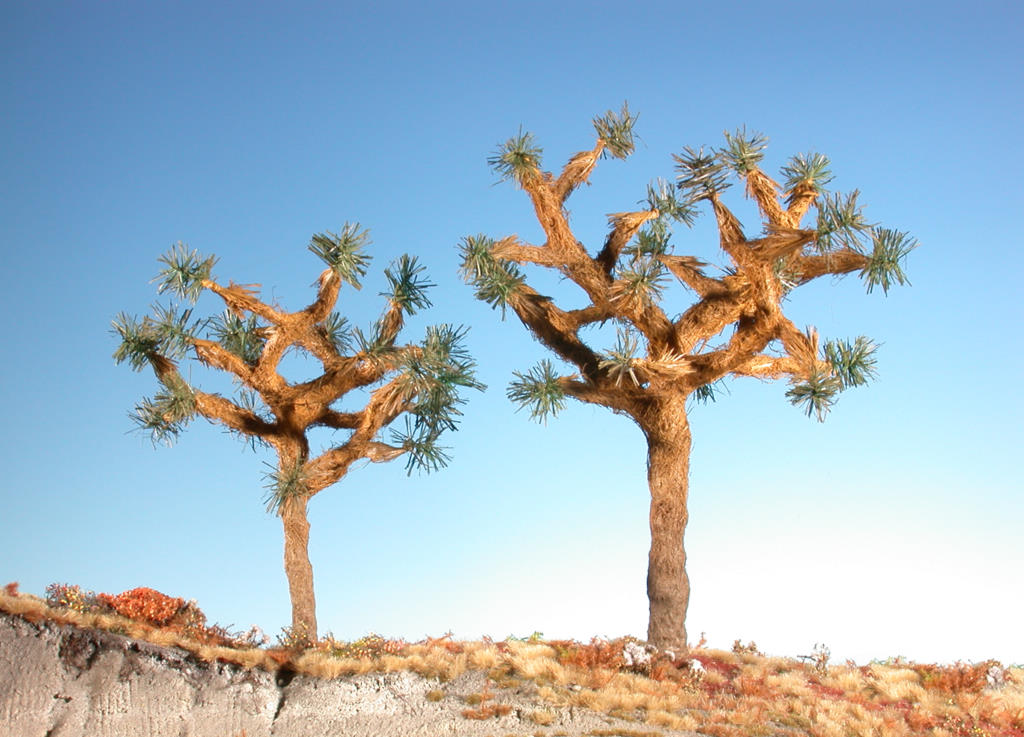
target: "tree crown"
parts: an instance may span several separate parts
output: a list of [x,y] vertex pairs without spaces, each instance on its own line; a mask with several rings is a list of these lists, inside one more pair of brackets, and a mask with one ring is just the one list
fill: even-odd
[[[483,389],[475,377],[475,363],[464,346],[467,329],[446,324],[430,326],[421,342],[401,345],[396,342],[406,317],[430,306],[428,292],[433,285],[415,258],[404,254],[386,269],[385,310],[367,333],[353,327],[334,308],[343,282],[359,289],[370,264],[368,231],[347,223],[338,233],[314,234],[308,248],[328,266],[318,277],[316,301],[298,312],[286,312],[258,299],[258,285],[221,284],[211,273],[217,261],[179,243],[160,259],[162,267],[156,278],[158,294],[169,293],[179,301],[154,305],[151,315],[140,318],[122,313],[111,323],[119,344],[113,355],[116,363],[126,362],[135,371],[151,366],[161,384],[157,394],[138,403],[131,416],[138,428],[149,433],[154,442],[171,444],[194,417],[203,416],[250,441],[275,448],[280,463],[269,475],[268,509],[277,510],[292,497],[310,496],[339,479],[358,458],[382,462],[406,455],[408,471],[441,469],[451,459],[437,441],[445,431],[457,429],[463,389]],[[178,371],[178,362],[190,357],[201,364],[232,374],[237,391],[231,399],[193,387]],[[323,371],[315,379],[290,383],[278,370],[281,357],[293,348],[317,360]],[[346,439],[311,459],[306,432],[315,426],[348,433]],[[226,306],[221,314],[202,319],[193,318],[194,303],[205,290],[216,294]],[[370,394],[363,410],[344,413],[333,406],[350,392],[362,389]],[[391,431],[387,443],[378,438],[385,427]],[[398,428],[391,425],[403,415],[406,421]]]
[[[594,119],[595,148],[571,156],[559,175],[541,170],[541,150],[532,134],[522,130],[500,146],[488,161],[501,180],[511,179],[530,197],[546,240],[534,246],[512,235],[496,241],[484,235],[467,236],[460,244],[462,277],[474,288],[477,297],[505,313],[510,308],[541,342],[576,371],[560,377],[549,360],[515,377],[508,390],[509,397],[540,421],[562,409],[567,395],[638,417],[652,400],[669,395],[711,400],[722,379],[731,376],[789,379],[788,399],[821,421],[842,390],[867,383],[876,374],[875,343],[863,336],[820,344],[813,328],[799,329],[783,314],[782,303],[791,290],[826,275],[840,276],[857,272],[870,292],[908,283],[904,261],[917,244],[908,234],[871,224],[864,216],[857,191],[842,195],[825,189],[833,178],[828,158],[818,152],[796,154],[781,168],[782,186],[762,171],[768,138],[745,129],[725,133],[724,147],[687,147],[674,156],[676,183],[658,179],[649,185],[640,210],[609,214],[609,231],[602,246],[589,251],[573,236],[564,202],[579,185],[586,182],[601,157],[626,158],[633,150],[635,117],[624,107]],[[718,227],[720,247],[730,263],[716,275],[698,258],[676,254],[670,240],[674,224],[692,225],[702,210],[713,213]],[[590,303],[582,309],[564,310],[529,286],[522,266],[556,269],[585,293]],[[762,234],[750,239],[721,197],[737,178],[762,215]],[[580,335],[584,327],[609,322],[617,324],[617,342],[607,350],[594,350]],[[692,306],[671,319],[660,304],[673,279],[694,294]],[[812,207],[817,215],[810,228],[802,223]]]

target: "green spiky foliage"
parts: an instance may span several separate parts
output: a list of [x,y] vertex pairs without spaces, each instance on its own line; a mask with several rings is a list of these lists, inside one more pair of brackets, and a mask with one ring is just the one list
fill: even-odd
[[170,292],[180,298],[194,303],[203,291],[203,281],[209,279],[216,257],[203,258],[196,250],[188,251],[184,243],[178,242],[170,251],[158,260],[164,265],[154,281],[158,281],[158,293]]
[[343,281],[358,289],[360,285],[360,279],[366,274],[371,258],[364,252],[370,243],[369,232],[360,228],[358,223],[352,224],[346,223],[338,235],[329,231],[312,236],[308,250],[315,254]]
[[833,374],[843,389],[866,385],[877,376],[876,359],[874,355],[878,347],[867,336],[859,336],[851,342],[847,340],[832,340],[825,345],[824,354],[827,361],[831,366]]
[[615,158],[624,159],[633,153],[635,149],[633,129],[637,119],[636,115],[631,115],[628,109],[628,104],[624,103],[619,113],[609,110],[602,116],[594,118],[593,123],[598,139],[604,143],[605,147],[603,152]]
[[[795,154],[788,164],[781,168],[781,173],[785,178],[783,187],[786,192],[793,193],[802,187],[810,187],[815,194],[823,194],[825,186],[834,179],[832,173],[829,169],[830,162],[828,158],[820,153]],[[792,194],[790,194],[789,204],[792,202]]]
[[840,379],[817,369],[813,369],[804,380],[797,382],[786,392],[786,396],[794,406],[802,408],[808,417],[814,416],[819,422],[823,422],[844,387]]
[[536,145],[532,134],[521,131],[500,145],[496,152],[488,159],[488,163],[503,181],[511,179],[522,187],[537,176],[540,170],[542,158],[542,149]]
[[343,354],[351,350],[352,344],[351,326],[346,318],[333,311],[324,321],[321,325],[325,336],[334,348],[339,354]]
[[[408,470],[437,471],[451,459],[438,440],[458,427],[465,390],[484,388],[475,378],[475,364],[465,347],[466,329],[445,324],[428,327],[421,342],[400,343],[405,318],[429,307],[432,284],[415,257],[401,256],[385,269],[384,311],[366,335],[334,310],[343,284],[358,288],[370,265],[368,231],[347,223],[339,232],[314,235],[308,248],[328,266],[319,276],[315,302],[294,313],[260,300],[254,285],[222,284],[211,273],[216,260],[177,244],[162,259],[157,288],[193,305],[205,290],[223,300],[224,311],[206,320],[195,320],[192,307],[155,305],[151,316],[140,318],[120,313],[111,324],[118,343],[113,358],[137,371],[150,365],[159,381],[159,392],[139,402],[131,416],[136,425],[157,443],[171,444],[198,415],[247,441],[253,449],[268,448],[278,457],[267,477],[266,509],[282,517],[285,533],[285,565],[293,607],[293,625],[316,632],[311,568],[308,563],[306,510],[309,499],[338,481],[359,461],[386,462],[405,456]],[[184,380],[178,365],[184,360],[231,375],[237,392],[233,398],[205,391]],[[280,359],[290,350],[323,367],[320,375],[305,381],[291,381],[281,373]],[[318,454],[311,452],[307,434],[318,427],[332,432],[331,442]],[[339,407],[352,392],[366,392],[364,408],[353,411]],[[391,428],[400,418],[405,418],[405,430]]]
[[408,315],[413,315],[418,311],[430,307],[431,303],[427,297],[427,291],[436,285],[424,278],[425,267],[419,265],[416,259],[408,255],[402,255],[395,264],[384,271],[390,287],[390,291],[381,293],[397,305]]
[[[595,119],[596,146],[570,156],[561,172],[542,172],[538,143],[522,129],[489,160],[501,180],[512,179],[526,194],[543,232],[543,241],[531,245],[512,235],[498,240],[480,234],[461,241],[462,275],[478,298],[503,312],[511,311],[560,364],[545,360],[525,373],[513,371],[507,398],[541,423],[560,412],[570,398],[606,407],[633,420],[647,438],[652,541],[648,586],[652,612],[647,639],[659,647],[686,648],[684,619],[689,593],[681,544],[685,524],[691,439],[687,413],[692,403],[709,403],[728,390],[725,381],[739,377],[787,381],[786,398],[809,416],[823,421],[842,391],[866,384],[876,373],[875,345],[866,337],[820,343],[814,329],[799,330],[784,313],[786,297],[815,279],[859,273],[869,290],[906,283],[904,261],[916,244],[905,234],[877,227],[864,216],[858,193],[831,193],[825,188],[832,179],[829,159],[816,153],[794,155],[781,170],[782,186],[763,172],[768,138],[744,128],[726,134],[724,147],[687,147],[674,156],[676,182],[653,181],[640,201],[641,211],[610,214],[607,237],[589,247],[574,235],[565,200],[591,177],[599,158],[625,158],[633,150],[635,116],[626,108]],[[673,227],[692,225],[700,211],[711,212],[718,229],[721,266],[717,271],[701,258],[675,253]],[[574,286],[572,309],[559,307],[559,295],[540,294],[529,285],[526,267],[551,269]],[[737,179],[763,219],[757,235],[748,237],[724,198]],[[587,329],[612,322],[618,329],[612,346],[594,346],[608,331]],[[689,300],[669,299],[674,286],[689,292]]]
[[512,402],[518,405],[520,409],[529,409],[531,419],[546,423],[548,417],[554,417],[563,410],[566,402],[566,395],[559,383],[559,378],[549,360],[545,359],[526,373],[513,372],[515,379],[509,384],[507,395]]
[[180,433],[196,415],[196,400],[191,387],[178,376],[169,376],[162,384],[162,390],[156,393],[152,399],[145,397],[129,416],[141,431],[148,432],[154,445],[161,444],[171,446]]
[[866,220],[861,207],[856,203],[860,192],[855,190],[847,195],[825,193],[818,206],[817,232],[815,241],[819,252],[824,253],[844,249],[858,251],[863,251],[863,241],[872,236],[874,226]]
[[515,264],[493,257],[491,250],[495,244],[493,240],[482,235],[465,237],[460,244],[462,259],[460,272],[465,280],[475,288],[477,298],[492,306],[501,308],[503,317],[512,296],[516,294],[524,281],[522,273]]
[[250,366],[254,366],[262,353],[265,342],[260,321],[256,315],[251,315],[246,318],[241,318],[229,309],[209,320],[209,335],[225,349],[243,360]]
[[307,473],[302,463],[296,462],[283,467],[275,468],[271,466],[271,470],[265,474],[265,488],[267,492],[264,498],[267,513],[279,514],[283,506],[293,500],[301,499],[309,494]]
[[767,147],[767,139],[764,135],[754,132],[748,133],[744,127],[732,134],[725,132],[726,146],[721,150],[720,155],[723,162],[739,175],[744,176],[756,169],[764,156],[764,152]]
[[692,203],[679,199],[678,192],[668,181],[660,178],[648,185],[646,198],[639,203],[646,204],[649,210],[658,210],[659,218],[656,222],[662,224],[662,232],[667,235],[668,231],[667,221],[682,223],[688,226],[692,225],[699,213]]
[[617,338],[615,346],[606,352],[603,359],[599,362],[599,367],[607,372],[608,376],[614,380],[616,387],[621,386],[623,380],[626,376],[634,385],[639,386],[640,382],[634,370],[635,361],[639,350],[639,339],[634,333],[620,328],[617,332]]
[[160,345],[160,341],[148,317],[140,321],[136,317],[123,313],[119,313],[112,322],[112,333],[120,339],[120,343],[112,356],[118,364],[127,360],[133,371],[138,371],[149,365],[150,357],[158,352]]
[[906,233],[884,228],[879,228],[872,231],[873,247],[869,260],[860,274],[865,280],[869,294],[875,286],[881,286],[885,294],[889,289],[894,283],[901,286],[909,284],[904,269],[906,258],[917,246],[917,242]]

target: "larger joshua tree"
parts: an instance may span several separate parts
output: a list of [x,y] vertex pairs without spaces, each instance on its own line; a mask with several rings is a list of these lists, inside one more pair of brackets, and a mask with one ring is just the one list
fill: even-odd
[[[193,304],[204,290],[216,294],[228,308],[222,315],[203,321],[193,321],[191,308],[155,306],[153,315],[140,320],[122,314],[112,323],[121,343],[113,357],[137,370],[151,365],[162,389],[136,407],[133,416],[140,427],[152,433],[154,441],[171,441],[197,415],[276,451],[276,470],[269,475],[268,509],[281,517],[284,530],[284,564],[290,590],[293,631],[315,638],[317,629],[312,569],[308,554],[307,504],[314,495],[343,478],[357,460],[383,462],[406,456],[409,469],[436,470],[449,460],[437,441],[442,432],[455,428],[462,387],[480,388],[474,377],[474,364],[462,346],[463,330],[444,325],[429,327],[421,343],[400,345],[396,342],[406,316],[430,305],[426,293],[430,285],[416,260],[404,255],[385,271],[389,286],[386,309],[368,334],[352,329],[334,309],[343,282],[358,289],[369,264],[367,232],[347,223],[340,234],[324,233],[313,237],[309,248],[328,265],[318,278],[316,300],[302,311],[288,312],[258,299],[255,285],[221,284],[210,275],[216,260],[178,246],[163,257],[158,289]],[[200,363],[231,374],[239,391],[234,400],[190,386],[175,363],[189,355]],[[309,355],[323,367],[315,379],[292,384],[279,373],[279,362],[291,348]],[[344,440],[313,457],[306,433],[316,427],[345,432]],[[333,405],[354,391],[365,388],[369,397],[361,411],[342,411]],[[381,432],[403,415],[404,427],[391,430],[388,443],[380,439]]]
[[[510,179],[529,196],[546,241],[534,246],[511,236],[495,241],[482,235],[465,238],[461,244],[463,273],[479,298],[504,311],[510,308],[538,340],[574,371],[561,376],[547,359],[525,374],[516,372],[508,396],[541,420],[560,411],[568,396],[632,418],[647,438],[651,541],[647,585],[650,607],[648,640],[657,647],[686,650],[685,617],[690,593],[684,548],[691,436],[687,415],[689,399],[712,399],[717,381],[733,376],[789,380],[788,399],[822,421],[840,391],[864,383],[874,375],[874,343],[863,337],[820,344],[814,329],[800,330],[783,313],[787,293],[819,277],[859,273],[869,290],[904,283],[903,261],[915,244],[906,234],[873,226],[862,217],[855,192],[846,196],[826,193],[829,161],[820,154],[795,155],[783,169],[781,186],[760,169],[766,138],[743,131],[726,135],[723,149],[686,149],[676,157],[677,183],[652,183],[638,211],[611,214],[605,242],[591,252],[572,234],[565,205],[568,197],[587,180],[600,158],[625,158],[633,151],[634,118],[625,107],[593,120],[598,139],[593,149],[574,154],[557,176],[541,169],[541,150],[524,131],[502,144],[488,162],[502,179]],[[716,274],[695,257],[675,254],[669,244],[671,223],[692,224],[701,206],[712,210],[728,265]],[[580,289],[588,302],[580,309],[563,309],[528,285],[519,264],[554,269]],[[748,237],[722,198],[730,175],[739,179],[760,211],[764,229],[757,237]],[[678,316],[669,316],[659,303],[672,277],[693,294],[692,305]],[[604,351],[589,346],[582,330],[605,322],[617,325],[618,341]],[[809,226],[802,223],[812,207],[818,216]]]

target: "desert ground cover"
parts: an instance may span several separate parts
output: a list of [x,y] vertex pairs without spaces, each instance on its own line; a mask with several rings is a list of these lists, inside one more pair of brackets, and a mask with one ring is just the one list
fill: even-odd
[[922,664],[894,658],[865,665],[831,663],[825,646],[797,659],[762,655],[754,643],[735,642],[730,651],[707,648],[701,641],[684,656],[654,650],[635,638],[597,639],[587,642],[545,639],[541,634],[502,640],[457,641],[449,635],[412,642],[370,635],[355,641],[343,641],[327,635],[315,641],[284,629],[275,644],[255,629],[243,635],[209,623],[196,604],[141,588],[115,596],[85,592],[75,586],[52,585],[44,598],[20,592],[14,583],[0,591],[0,610],[33,621],[47,619],[80,627],[104,629],[166,647],[182,648],[204,662],[220,661],[273,672],[283,669],[327,679],[378,672],[410,671],[439,683],[425,698],[445,698],[445,685],[468,673],[483,673],[482,688],[462,695],[464,720],[486,720],[502,716],[508,708],[494,698],[496,690],[525,688],[536,696],[537,706],[530,714],[540,736],[557,737],[545,728],[562,708],[582,707],[636,723],[634,735],[657,734],[652,728],[691,730],[718,737],[791,734],[827,737],[925,735],[940,737],[1024,737],[1024,667],[991,660],[977,663]]

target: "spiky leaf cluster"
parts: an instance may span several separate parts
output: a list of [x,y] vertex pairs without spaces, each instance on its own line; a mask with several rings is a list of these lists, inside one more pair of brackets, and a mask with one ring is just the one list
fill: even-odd
[[450,462],[451,458],[445,447],[439,445],[437,441],[439,434],[427,426],[413,421],[406,416],[404,430],[391,429],[391,441],[393,445],[403,448],[406,452],[406,470],[409,475],[415,470],[426,472],[436,471],[446,466]]
[[222,347],[234,354],[251,366],[256,364],[259,359],[265,342],[259,322],[255,314],[243,319],[230,310],[226,310],[221,314],[209,321],[209,333]]
[[436,470],[447,463],[448,456],[435,442],[444,431],[454,429],[461,412],[458,408],[465,402],[458,391],[462,388],[484,389],[483,385],[475,379],[475,364],[462,342],[468,330],[445,324],[428,327],[425,339],[417,349],[404,352],[399,365],[402,397],[412,405],[406,420],[406,432],[392,431],[393,440],[410,453],[406,468],[410,473],[415,468],[426,471]]
[[782,288],[784,296],[797,287],[799,283],[800,274],[793,269],[790,264],[788,259],[782,258],[774,260],[773,267],[773,273]]
[[654,182],[648,184],[646,200],[641,200],[641,204],[646,204],[649,209],[659,211],[658,221],[662,223],[666,220],[681,222],[688,226],[693,224],[698,214],[697,210],[690,201],[679,200],[676,189],[668,182],[660,178]]
[[483,235],[465,237],[459,245],[462,258],[460,273],[467,282],[475,288],[476,297],[488,304],[493,308],[500,307],[503,316],[511,298],[524,282],[524,276],[516,264],[496,259],[492,254],[491,249],[496,242]]
[[666,269],[660,261],[653,255],[648,256],[638,256],[628,263],[620,266],[616,271],[615,298],[623,300],[628,304],[647,306],[657,302],[661,299],[667,282]]
[[[261,401],[257,392],[243,388],[236,394],[236,403],[242,409],[265,421],[273,421],[268,418],[265,404]],[[233,430],[228,431],[235,435],[255,453],[257,446],[270,447],[267,441],[257,435],[240,432]]]
[[839,381],[843,389],[865,385],[877,375],[875,354],[877,347],[867,336],[859,336],[851,342],[847,340],[836,340],[828,341],[824,348],[825,359],[832,365],[833,374]]
[[192,310],[187,309],[179,313],[175,306],[153,305],[154,317],[147,316],[141,320],[120,312],[112,322],[112,333],[121,339],[121,343],[112,355],[118,365],[127,360],[132,369],[138,371],[151,362],[154,356],[160,355],[172,359],[180,359],[191,345],[196,333],[205,325],[204,321],[191,321]]
[[192,344],[197,333],[207,322],[202,320],[191,321],[192,309],[186,309],[179,313],[176,306],[163,306],[158,304],[153,306],[154,318],[150,321],[150,325],[159,342],[158,351],[166,357],[177,360],[183,357]]
[[521,409],[529,407],[531,419],[546,423],[548,416],[555,417],[565,407],[566,395],[558,382],[559,378],[548,359],[544,359],[526,373],[513,372],[515,378],[509,385],[506,392],[509,399]]
[[873,249],[866,268],[860,273],[867,286],[868,294],[877,286],[881,286],[885,294],[894,283],[901,285],[910,284],[903,269],[908,254],[917,247],[918,243],[906,233],[884,228],[878,228],[873,231]]
[[308,494],[307,475],[304,463],[300,460],[288,466],[274,468],[265,475],[267,493],[264,500],[266,505],[267,512],[275,514],[279,513],[282,507],[292,499],[297,499]]
[[178,242],[169,252],[158,259],[164,266],[154,280],[158,282],[157,293],[171,292],[180,298],[193,303],[197,300],[203,289],[203,281],[210,279],[212,268],[216,261],[215,257],[203,258],[197,250],[188,251],[184,243]]
[[152,322],[147,317],[140,321],[125,313],[119,313],[112,322],[112,333],[120,338],[121,342],[113,354],[113,358],[117,364],[128,361],[132,370],[138,371],[148,365],[151,356],[157,353],[160,345],[160,340],[153,327]]
[[395,336],[387,333],[383,321],[377,320],[368,336],[358,327],[353,329],[352,333],[359,355],[378,367],[385,367],[386,362],[394,352]]
[[361,230],[358,223],[345,223],[339,235],[328,231],[312,236],[308,249],[316,255],[342,280],[358,289],[361,285],[359,280],[366,274],[371,257],[363,251],[370,244],[369,230]]
[[800,407],[808,417],[814,415],[819,422],[823,422],[842,389],[841,381],[836,376],[814,369],[804,381],[796,383],[792,388],[787,391],[786,396],[794,406]]
[[795,191],[800,188],[810,187],[816,194],[823,194],[825,185],[832,181],[833,175],[829,168],[830,162],[827,157],[819,153],[812,152],[805,154],[797,154],[790,158],[790,162],[780,170],[785,179],[784,190],[790,194],[790,202]]
[[768,140],[766,136],[756,132],[748,133],[745,127],[732,134],[724,132],[727,146],[719,152],[721,160],[738,174],[744,176],[754,170],[763,158]]
[[620,386],[624,377],[628,377],[634,386],[640,386],[640,381],[635,372],[635,362],[639,347],[639,340],[634,333],[620,328],[617,332],[616,344],[612,349],[604,353],[604,359],[599,362],[599,368],[607,372],[610,377],[614,378],[616,386]]
[[442,429],[454,429],[452,413],[461,401],[457,391],[459,387],[480,387],[474,376],[475,363],[470,359],[462,343],[467,330],[445,324],[428,327],[426,338],[420,346],[403,352],[399,363],[400,381],[403,397],[408,401],[414,402],[413,414]]
[[426,268],[419,265],[415,257],[404,254],[395,262],[384,271],[390,287],[390,292],[384,292],[381,296],[386,296],[393,303],[399,306],[406,314],[413,315],[417,310],[429,308],[432,304],[426,295],[427,290],[436,285],[425,279],[422,275]]
[[709,404],[717,401],[718,395],[722,392],[728,393],[728,387],[722,379],[697,387],[691,396],[700,404]]
[[662,219],[657,219],[649,222],[623,250],[623,255],[629,257],[633,260],[648,258],[654,258],[667,254],[669,250],[670,231]]
[[631,155],[635,149],[633,129],[638,116],[629,114],[628,105],[624,102],[619,114],[609,110],[604,115],[593,119],[593,124],[598,137],[605,145],[604,153],[620,159],[624,159]]
[[149,432],[154,445],[161,443],[171,445],[181,431],[195,415],[196,403],[193,391],[185,381],[175,376],[162,382],[163,389],[151,398],[144,398],[129,415],[141,431]]
[[717,153],[713,148],[706,153],[703,146],[698,149],[685,147],[683,153],[672,155],[676,163],[677,179],[677,186],[683,194],[683,202],[691,204],[719,193],[730,186],[724,170],[725,166]]
[[542,158],[542,149],[536,144],[532,133],[523,131],[520,127],[519,133],[500,145],[498,149],[488,160],[489,165],[499,177],[501,181],[514,180],[520,187],[524,187],[532,180],[540,175]]
[[871,235],[873,225],[867,221],[857,201],[859,191],[855,190],[845,196],[838,193],[825,195],[817,201],[818,215],[815,243],[819,252],[824,253],[844,248],[859,251],[863,251],[862,240]]
[[339,354],[345,354],[352,348],[352,337],[350,331],[350,326],[348,320],[336,312],[331,312],[320,325],[326,337],[334,347]]

